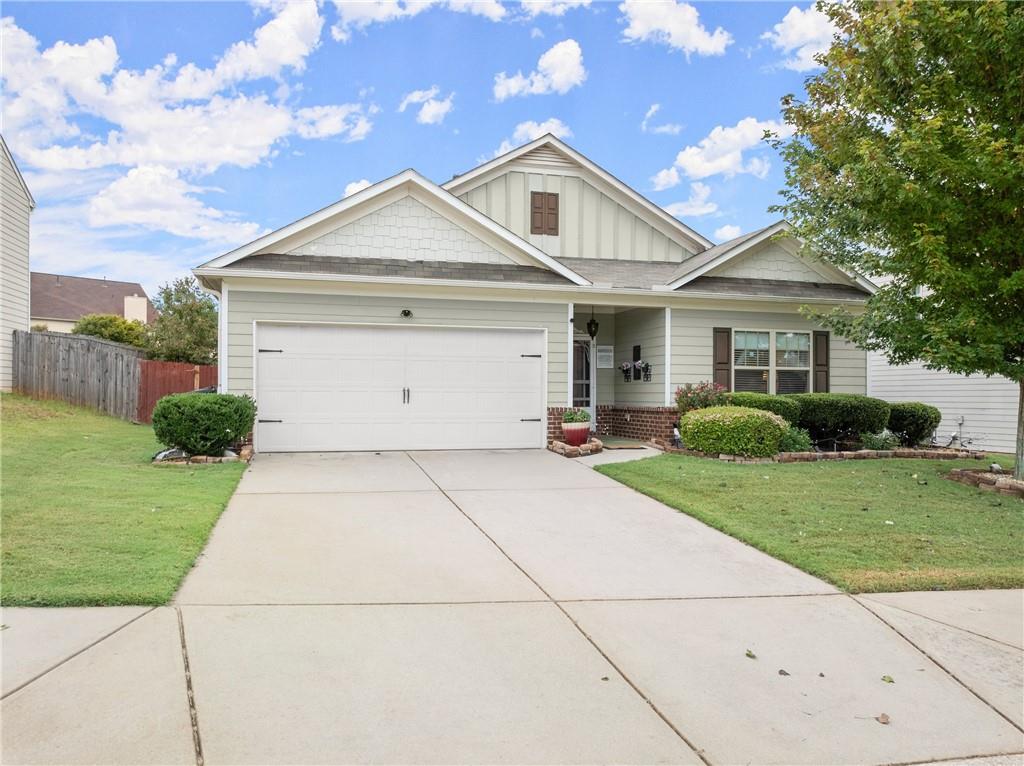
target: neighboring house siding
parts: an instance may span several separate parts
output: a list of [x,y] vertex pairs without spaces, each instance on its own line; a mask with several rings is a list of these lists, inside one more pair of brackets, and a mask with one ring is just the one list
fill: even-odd
[[[632,309],[616,315],[615,374],[615,403],[622,405],[640,405],[663,406],[665,397],[665,310],[661,308],[651,309]],[[623,362],[633,362],[633,348],[636,344],[641,346],[641,359],[652,364],[652,380],[648,382],[641,380],[626,381],[618,368]],[[709,357],[708,366],[712,363]]]
[[0,322],[0,390],[9,391],[12,384],[12,362],[13,330],[29,330],[30,279],[29,274],[29,228],[30,202],[17,176],[17,172],[4,150],[0,152],[0,249]]
[[74,327],[76,323],[71,321],[56,319],[51,319],[31,317],[31,326],[40,325],[44,325],[46,330],[50,332],[55,332],[70,333]]
[[[872,351],[868,355],[868,394],[890,401],[921,401],[939,408],[944,416],[937,432],[944,442],[950,435],[962,431],[963,439],[972,439],[974,445],[986,449],[1014,452],[1015,442],[1019,387],[1004,377],[965,376],[937,370],[927,370],[918,362],[900,366],[889,365],[884,355]],[[962,428],[958,422],[963,417]]]
[[289,254],[323,256],[380,258],[426,261],[449,261],[496,264],[509,264],[514,262],[446,218],[410,196],[406,196],[371,213],[289,251]]
[[[734,329],[812,331],[819,328],[795,314],[732,310],[695,310],[673,308],[672,313],[672,389],[684,384],[712,380],[713,328],[722,327]],[[830,337],[830,391],[837,393],[855,393],[862,394],[866,392],[866,353],[851,342],[832,333]]]
[[[455,326],[545,328],[548,335],[548,406],[565,406],[568,390],[567,363],[568,316],[566,303],[557,304],[376,296],[246,291],[232,288],[229,293],[228,310],[228,392],[238,394],[253,394],[253,321],[270,320],[301,322],[346,322],[368,324],[449,325]],[[399,311],[408,308],[414,315],[408,320],[399,319]]]
[[[636,261],[663,261],[680,262],[694,253],[666,224],[655,225],[630,210],[577,174],[539,167],[535,170],[509,170],[459,195],[462,200],[552,256],[596,258]],[[530,195],[534,190],[559,194],[559,236],[530,234]]]
[[799,256],[790,252],[787,248],[777,242],[767,242],[753,249],[747,254],[712,272],[717,277],[764,279],[782,280],[821,283],[832,280],[810,266]]

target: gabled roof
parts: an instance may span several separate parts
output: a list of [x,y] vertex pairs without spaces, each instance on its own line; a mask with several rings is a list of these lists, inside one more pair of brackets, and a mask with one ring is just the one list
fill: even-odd
[[547,148],[554,149],[570,159],[574,163],[606,183],[702,249],[711,247],[714,243],[695,230],[684,224],[604,169],[556,137],[549,133],[455,177],[441,186],[446,190],[457,195],[474,180],[539,148]]
[[512,248],[530,261],[549,269],[578,285],[590,284],[586,279],[533,245],[519,237],[412,169],[408,169],[253,241],[198,267],[197,272],[225,267],[249,256],[264,253],[272,253],[275,245],[308,229],[366,205],[382,195],[405,186],[415,189],[440,207],[448,209],[469,220]]
[[147,321],[152,322],[156,317],[156,311],[141,284],[101,279],[31,272],[30,312],[32,318],[75,321],[88,314],[100,313],[124,316],[124,298],[133,296],[145,297],[147,301]]
[[22,175],[20,170],[11,153],[2,135],[0,135],[0,146],[14,170],[15,175],[29,202],[30,210],[36,208],[36,203]]
[[[703,276],[745,253],[754,247],[780,234],[787,234],[800,241],[793,232],[793,227],[784,219],[766,227],[740,236],[717,245],[684,261],[668,279],[668,289],[675,290]],[[874,293],[877,287],[864,277],[836,269],[869,293]]]

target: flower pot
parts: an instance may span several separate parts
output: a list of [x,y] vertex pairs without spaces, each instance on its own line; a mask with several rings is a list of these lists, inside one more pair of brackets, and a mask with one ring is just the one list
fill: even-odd
[[579,446],[584,444],[588,441],[590,432],[590,421],[585,422],[580,422],[562,423],[563,438],[566,444],[573,446]]

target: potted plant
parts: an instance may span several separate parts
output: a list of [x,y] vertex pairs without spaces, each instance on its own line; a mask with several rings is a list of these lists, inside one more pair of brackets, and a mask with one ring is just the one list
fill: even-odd
[[590,432],[590,414],[586,409],[574,408],[566,411],[563,415],[562,430],[565,443],[571,446],[580,446],[588,441]]

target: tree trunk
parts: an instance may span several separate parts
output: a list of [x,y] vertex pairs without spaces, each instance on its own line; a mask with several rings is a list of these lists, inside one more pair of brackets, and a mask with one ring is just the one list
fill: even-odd
[[1014,478],[1020,480],[1024,480],[1024,379],[1019,381],[1019,393],[1017,425],[1016,440],[1016,454],[1014,472]]

